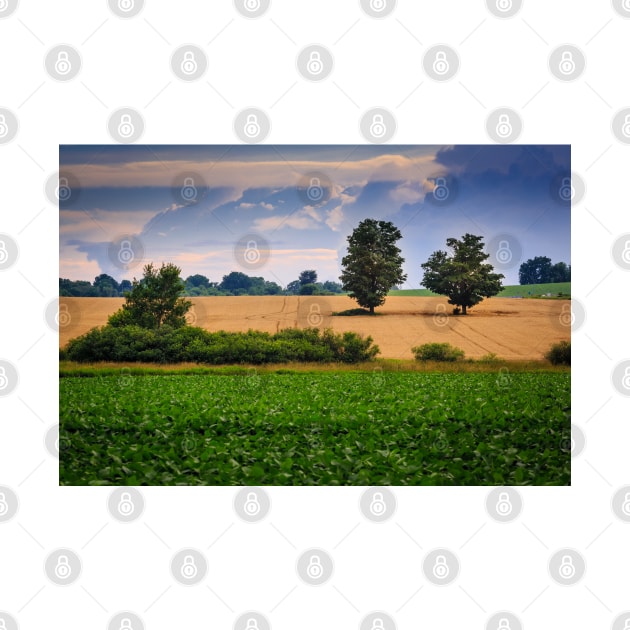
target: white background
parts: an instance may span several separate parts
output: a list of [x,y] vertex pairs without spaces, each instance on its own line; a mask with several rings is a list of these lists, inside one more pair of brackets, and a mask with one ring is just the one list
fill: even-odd
[[[611,495],[630,480],[628,401],[610,385],[613,366],[630,356],[626,327],[630,296],[627,273],[614,264],[610,251],[614,239],[629,231],[627,184],[630,150],[611,134],[612,116],[629,105],[627,61],[630,57],[630,21],[617,14],[609,2],[527,1],[513,19],[497,19],[481,0],[400,0],[394,13],[379,21],[364,14],[357,0],[275,0],[263,18],[246,20],[229,1],[149,0],[140,15],[126,21],[115,16],[104,1],[21,1],[16,12],[0,21],[0,105],[18,114],[18,137],[0,148],[0,231],[15,237],[21,254],[13,268],[0,273],[0,356],[18,366],[19,388],[0,402],[0,484],[12,487],[21,499],[18,516],[0,526],[0,609],[12,613],[24,630],[53,626],[66,629],[104,628],[117,610],[134,610],[149,628],[231,628],[238,614],[254,608],[268,616],[274,630],[355,628],[371,609],[393,614],[399,628],[482,628],[495,610],[513,610],[528,628],[605,628],[630,605],[627,575],[630,562],[629,527],[610,511]],[[380,105],[392,111],[397,119],[396,143],[489,143],[484,123],[491,110],[505,105],[518,111],[525,124],[519,143],[571,143],[573,170],[586,181],[586,196],[572,209],[573,293],[586,307],[586,323],[573,336],[573,420],[586,434],[586,449],[573,460],[571,488],[522,488],[524,510],[516,522],[496,524],[484,511],[488,488],[397,488],[397,514],[384,524],[370,523],[359,513],[360,488],[270,488],[271,513],[259,524],[242,523],[231,508],[235,488],[144,488],[145,512],[135,523],[121,524],[110,517],[105,504],[111,488],[58,488],[57,460],[44,449],[44,432],[58,421],[57,336],[44,321],[45,306],[58,294],[58,210],[44,196],[44,181],[57,170],[59,143],[112,143],[106,128],[109,114],[123,105],[141,110],[147,126],[141,143],[235,143],[232,120],[245,106],[261,107],[273,121],[267,143],[360,143],[359,118],[365,110]],[[318,546],[332,552],[336,573],[327,585],[311,588],[299,582],[294,567],[300,550]],[[463,567],[456,583],[442,589],[427,583],[420,568],[423,555],[439,545],[456,551]],[[179,548],[191,546],[205,551],[209,564],[208,578],[198,587],[184,587],[172,581],[168,561]],[[70,587],[55,587],[42,572],[46,553],[62,545],[76,549],[83,561],[82,577]],[[335,58],[335,71],[322,83],[308,83],[297,74],[294,58],[302,47],[315,42],[329,46]],[[203,80],[184,84],[171,73],[169,61],[174,48],[191,42],[206,48],[210,66]],[[586,556],[585,578],[573,587],[560,587],[547,574],[547,559],[559,547],[574,547]],[[44,72],[44,54],[59,42],[72,44],[82,52],[83,71],[69,83],[56,83]],[[422,70],[422,52],[437,42],[453,45],[462,60],[458,75],[446,83],[433,82]],[[548,71],[547,58],[562,43],[576,44],[586,55],[586,72],[574,82],[561,83]]]

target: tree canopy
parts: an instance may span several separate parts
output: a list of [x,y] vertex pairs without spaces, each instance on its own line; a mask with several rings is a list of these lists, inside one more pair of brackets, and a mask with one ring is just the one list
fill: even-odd
[[523,285],[562,282],[569,282],[571,279],[571,267],[563,262],[559,262],[553,265],[550,258],[545,256],[537,256],[522,263],[519,269],[519,283]]
[[166,326],[178,328],[186,325],[185,315],[193,304],[181,296],[184,289],[184,284],[180,277],[181,270],[172,263],[163,264],[159,269],[151,263],[144,266],[144,275],[139,281],[134,278],[131,291],[126,295],[126,300],[121,309],[109,317],[109,324],[115,326],[130,325],[134,324],[149,329],[156,329]]
[[484,245],[482,237],[467,233],[459,240],[455,238],[448,238],[446,242],[453,254],[440,250],[433,253],[426,262],[421,265],[424,270],[424,274],[421,284],[428,289],[436,293],[448,296],[448,302],[456,307],[461,307],[462,314],[467,315],[467,309],[479,303],[485,298],[496,295],[502,288],[503,274],[494,273],[492,265],[485,262],[490,256],[483,251]]
[[395,242],[403,237],[398,228],[390,222],[371,219],[365,219],[356,227],[348,238],[348,250],[342,261],[342,273],[340,277],[344,291],[348,291],[351,298],[356,299],[359,305],[370,310],[370,314],[374,314],[374,308],[383,304],[390,289],[406,280],[407,276],[402,270],[403,259]]

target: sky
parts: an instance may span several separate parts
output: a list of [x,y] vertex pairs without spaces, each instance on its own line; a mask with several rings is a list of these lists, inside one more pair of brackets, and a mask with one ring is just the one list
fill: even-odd
[[492,264],[505,275],[504,284],[517,284],[520,262],[539,255],[570,264],[570,200],[562,196],[570,182],[570,145],[465,145],[443,146],[393,145],[279,145],[196,146],[60,145],[60,278],[91,281],[102,272],[121,280],[141,277],[143,264],[171,262],[182,268],[182,277],[200,273],[217,283],[229,271],[241,271],[285,286],[305,269],[316,269],[320,281],[338,280],[349,234],[365,217],[393,222],[403,234],[399,242],[408,279],[402,288],[421,287],[422,265],[436,249],[446,250],[446,239],[470,233],[482,236]]

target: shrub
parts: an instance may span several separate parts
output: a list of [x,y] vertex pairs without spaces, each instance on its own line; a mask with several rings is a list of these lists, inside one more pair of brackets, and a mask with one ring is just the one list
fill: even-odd
[[496,363],[501,361],[501,360],[496,354],[491,352],[484,355],[478,359],[478,362],[485,363]]
[[411,348],[417,361],[441,361],[446,362],[455,361],[464,358],[464,351],[447,343],[430,343]]
[[60,352],[60,358],[81,362],[111,361],[116,362],[150,362],[165,363],[190,362],[218,364],[245,363],[249,364],[284,363],[292,361],[313,362],[336,362],[352,363],[372,360],[379,350],[370,337],[364,337],[352,332],[337,334],[328,329],[321,332],[317,329],[285,329],[273,334],[251,330],[245,333],[220,331],[210,332],[197,327],[187,326],[180,328],[162,327],[158,329],[148,329],[135,325],[105,325],[72,340]]
[[545,354],[545,358],[550,361],[554,365],[571,365],[571,345],[569,341],[562,341],[552,345],[548,352]]

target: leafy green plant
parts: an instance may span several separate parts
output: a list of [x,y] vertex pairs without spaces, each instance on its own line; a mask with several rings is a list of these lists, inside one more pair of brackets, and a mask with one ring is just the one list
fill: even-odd
[[336,362],[353,363],[372,360],[380,352],[370,336],[364,337],[352,332],[336,334],[329,330],[321,332],[317,329],[285,329],[273,334],[251,330],[247,332],[210,332],[201,328],[188,326],[177,328],[163,326],[158,329],[150,329],[135,325],[117,326],[108,325],[91,330],[87,333],[70,341],[60,354],[65,359],[84,363],[105,361],[114,362],[143,362],[170,363],[189,362],[215,364],[244,363],[253,364],[299,362]]
[[554,365],[571,365],[571,345],[569,341],[562,341],[552,345],[548,352],[545,354],[545,358],[550,361]]
[[268,374],[249,369],[242,374],[194,374],[140,375],[126,368],[113,374],[60,378],[60,445],[59,476],[61,485],[566,485],[570,484],[571,459],[566,437],[570,435],[570,374],[566,372],[523,372],[510,374],[510,388],[497,386],[496,373],[379,373],[380,386],[374,387],[374,373]]
[[450,362],[462,359],[464,358],[464,351],[447,343],[429,343],[411,348],[417,361],[433,361]]

